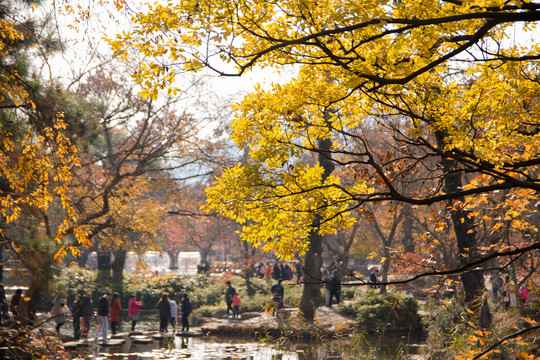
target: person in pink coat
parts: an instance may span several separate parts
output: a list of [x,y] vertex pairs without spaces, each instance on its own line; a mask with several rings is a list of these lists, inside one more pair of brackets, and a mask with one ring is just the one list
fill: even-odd
[[139,308],[142,306],[142,302],[136,300],[136,296],[137,295],[133,294],[130,299],[128,307],[129,307],[128,311],[128,315],[132,322],[131,331],[134,331],[136,323],[140,318],[140,312]]

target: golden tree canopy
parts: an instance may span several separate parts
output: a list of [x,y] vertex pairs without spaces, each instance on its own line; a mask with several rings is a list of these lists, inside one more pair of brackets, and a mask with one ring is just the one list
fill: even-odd
[[[538,171],[540,148],[538,60],[539,46],[528,35],[540,18],[540,5],[525,1],[351,1],[179,1],[150,5],[147,12],[134,14],[134,29],[109,41],[117,55],[126,58],[134,50],[154,59],[140,67],[133,77],[141,86],[146,97],[154,98],[162,88],[175,91],[173,80],[176,72],[209,69],[226,76],[239,76],[257,66],[295,66],[299,74],[285,85],[276,85],[270,90],[257,89],[237,105],[232,137],[239,147],[249,152],[246,162],[224,172],[209,193],[208,207],[247,224],[243,236],[254,244],[277,250],[285,256],[307,249],[308,227],[317,216],[322,219],[319,231],[323,234],[353,222],[347,216],[347,210],[368,201],[397,200],[418,204],[427,204],[506,189],[526,189],[529,194],[540,190]],[[393,132],[396,141],[394,154],[380,154],[361,134],[375,123]],[[477,179],[455,193],[445,193],[441,180],[444,171],[472,173]],[[323,168],[302,154],[311,152],[331,157],[337,166],[332,175],[323,181]],[[430,167],[428,159],[451,158],[454,168]],[[331,149],[321,149],[319,140],[332,139]],[[410,177],[425,168],[429,170],[423,179]]]

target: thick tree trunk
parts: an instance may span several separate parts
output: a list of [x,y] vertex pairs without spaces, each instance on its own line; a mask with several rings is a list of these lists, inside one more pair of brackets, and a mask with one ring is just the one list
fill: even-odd
[[[310,246],[306,254],[304,263],[303,276],[304,286],[300,304],[300,311],[305,319],[309,321],[314,321],[315,310],[319,305],[321,296],[320,292],[322,281],[321,273],[323,244],[324,238],[318,232],[321,219],[317,216],[314,220],[312,226],[312,230],[309,238]],[[320,151],[318,158],[319,163],[324,170],[321,180],[325,181],[330,175],[334,169],[334,165],[331,159],[331,154],[329,150],[332,143],[331,139],[317,140]]]
[[[33,277],[29,286],[27,290],[23,295],[23,300],[21,300],[19,307],[19,321],[25,326],[33,317],[37,311],[38,306],[39,306],[44,293],[48,290],[49,284],[49,280],[45,277],[37,275],[37,277]],[[46,304],[50,307],[53,304]]]
[[245,242],[243,242],[245,258],[244,260],[246,265],[245,266],[245,272],[244,270],[245,276],[247,296],[252,297],[255,293],[255,291],[253,287],[251,279],[251,275],[253,274],[253,264],[249,262],[252,257],[253,253],[253,249],[249,243]]
[[[464,266],[476,259],[477,247],[476,234],[473,216],[459,204],[465,204],[465,199],[461,197],[447,202],[450,211],[457,243],[459,259],[459,266]],[[483,292],[483,278],[481,270],[472,270],[464,272],[460,277],[465,291],[465,304],[480,306],[481,301],[480,297]],[[462,172],[454,170],[454,164],[452,160],[448,158],[442,158],[441,163],[445,171],[444,180],[444,191],[447,193],[454,193],[463,189],[462,176]],[[443,138],[440,134],[439,140],[442,147],[443,142]]]
[[117,292],[121,295],[123,294],[123,272],[126,260],[126,256],[127,252],[124,250],[119,250],[115,252],[114,260],[112,264],[112,280],[111,287],[112,291]]
[[172,270],[178,269],[178,251],[168,250],[167,252],[169,256],[170,260],[170,267],[168,267]]
[[96,283],[98,292],[100,292],[109,287],[111,282],[111,253],[108,251],[97,251],[97,279]]
[[91,251],[91,249],[83,248],[81,251],[80,255],[77,258],[77,262],[79,267],[81,268],[85,268],[87,264],[88,258]]
[[322,277],[321,273],[322,261],[322,249],[323,237],[313,230],[310,236],[310,247],[305,256],[303,271],[303,290],[299,308],[302,315],[307,321],[314,321],[315,309],[320,305],[321,293],[321,281]]

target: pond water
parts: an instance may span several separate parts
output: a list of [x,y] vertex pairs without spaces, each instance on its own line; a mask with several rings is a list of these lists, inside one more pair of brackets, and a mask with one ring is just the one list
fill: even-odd
[[[405,359],[412,355],[421,354],[423,347],[401,345],[396,348],[389,344],[376,346],[371,342],[366,342],[353,350],[350,341],[304,342],[264,343],[235,338],[217,337],[185,337],[175,336],[166,340],[155,340],[150,344],[137,344],[128,340],[124,345],[116,346],[90,348],[86,351],[91,352],[90,358],[86,352],[81,358],[125,360],[172,359],[247,360],[329,360],[370,359],[384,360],[395,359]],[[73,352],[72,359],[77,359],[77,353]]]
[[[127,334],[130,330],[131,323],[123,313],[119,328],[119,332],[124,334],[125,343],[121,345],[102,347],[96,343],[84,348],[79,348],[71,352],[71,359],[100,359],[123,360],[168,359],[251,360],[342,360],[359,359],[382,360],[409,359],[411,355],[426,354],[426,347],[419,341],[396,336],[364,337],[354,337],[340,340],[324,341],[296,342],[280,339],[263,339],[259,341],[235,337],[217,336],[185,337],[173,336],[165,340],[153,340],[146,345],[132,340]],[[157,333],[158,323],[157,315],[152,313],[145,313],[137,324],[136,330],[144,332],[146,336],[152,338],[151,333]],[[73,335],[72,323],[69,319],[61,328],[61,335]],[[94,335],[95,329],[90,335]]]

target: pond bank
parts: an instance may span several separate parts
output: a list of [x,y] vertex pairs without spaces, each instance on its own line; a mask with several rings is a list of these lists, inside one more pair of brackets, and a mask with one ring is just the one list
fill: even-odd
[[281,309],[277,316],[273,316],[267,312],[258,312],[242,313],[240,319],[224,318],[216,318],[212,317],[202,318],[201,332],[208,335],[221,335],[249,337],[255,339],[271,336],[272,337],[283,337],[297,339],[324,339],[337,338],[348,336],[354,330],[355,320],[343,316],[338,312],[336,308],[320,307],[315,311],[315,322],[309,323],[302,319],[297,308],[289,308]]

